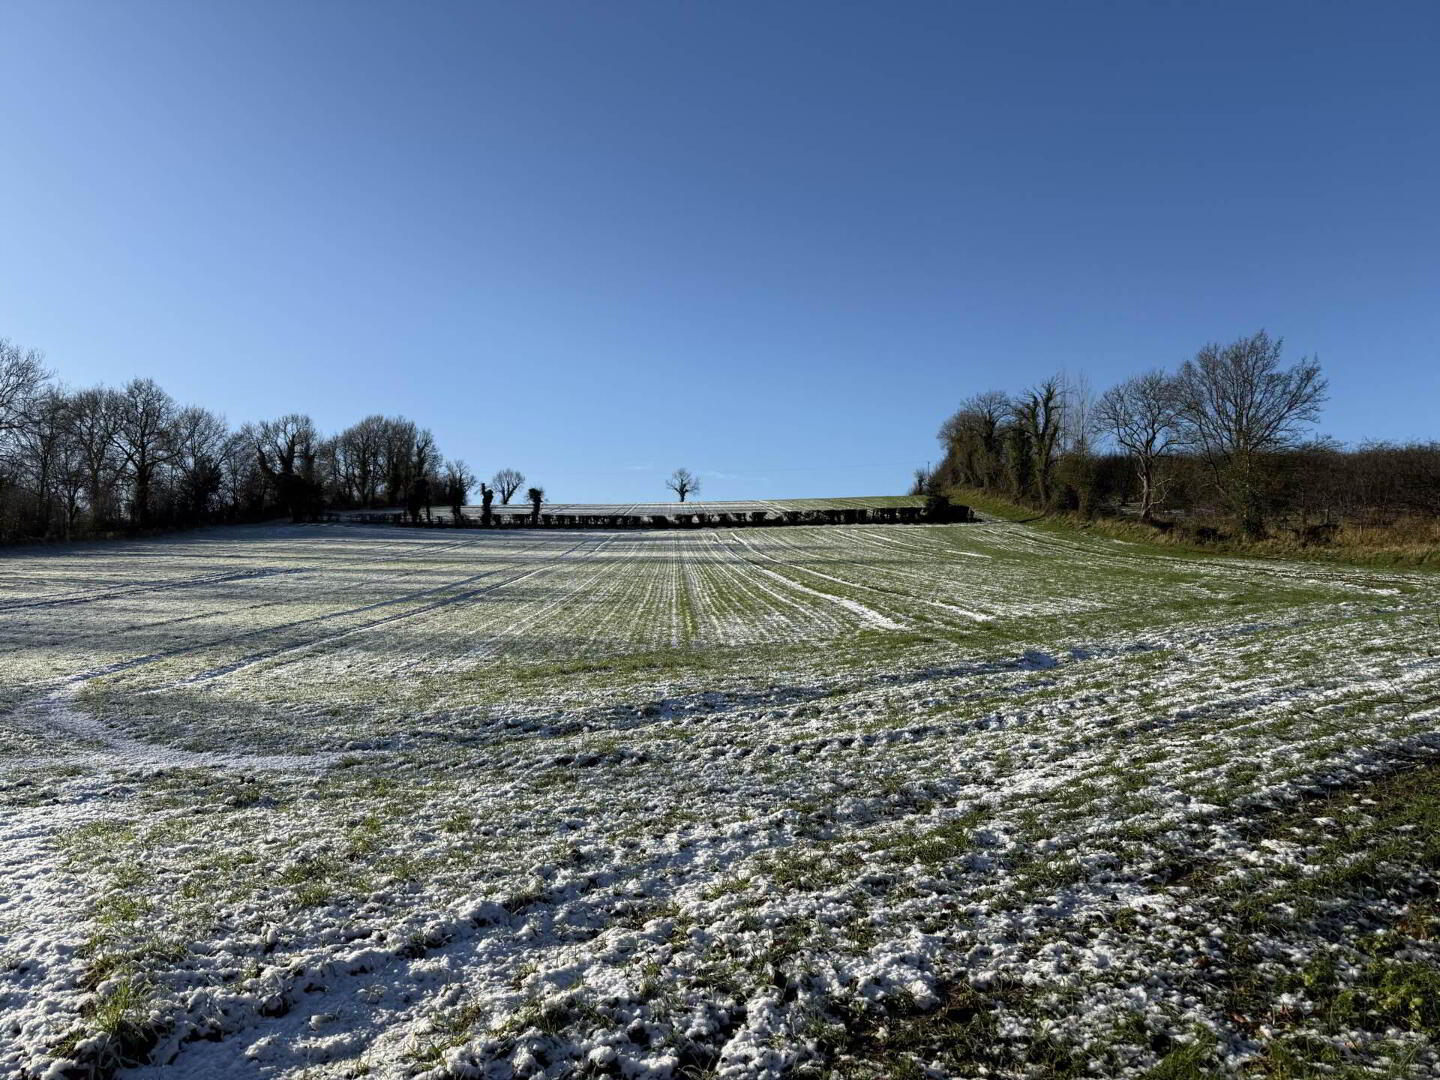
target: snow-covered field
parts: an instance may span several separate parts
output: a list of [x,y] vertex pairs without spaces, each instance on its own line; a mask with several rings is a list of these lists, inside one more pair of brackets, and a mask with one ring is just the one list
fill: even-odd
[[211,530],[162,540],[0,552],[0,1076],[393,1077],[975,1077],[1440,1076],[1440,578],[1433,574],[1169,555],[1116,541],[1001,524],[637,532],[451,532],[336,526]]
[[[561,517],[599,515],[650,515],[673,516],[679,514],[747,514],[763,512],[775,515],[788,510],[863,509],[906,507],[923,508],[927,499],[919,496],[864,496],[851,497],[768,500],[713,501],[693,500],[685,502],[584,504],[580,503],[544,503],[543,512]],[[510,504],[495,503],[492,508],[495,513],[529,513],[530,508],[520,495]],[[468,517],[479,517],[484,507],[470,504],[463,509]],[[449,512],[447,507],[432,507],[432,514],[444,518]],[[392,512],[399,512],[403,507],[390,508]]]

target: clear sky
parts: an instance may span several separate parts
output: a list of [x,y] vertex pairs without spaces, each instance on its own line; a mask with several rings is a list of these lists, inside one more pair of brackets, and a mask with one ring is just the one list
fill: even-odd
[[708,498],[864,494],[903,490],[911,467],[936,458],[933,430],[963,396],[990,388],[1018,389],[1055,370],[1085,371],[1096,386],[1263,327],[1285,337],[1289,357],[1317,354],[1333,385],[1323,429],[1343,440],[1440,436],[1440,3],[1040,3],[562,2],[23,2],[0,0],[0,334],[41,349],[72,384],[153,376],[176,396],[245,420],[304,410],[330,431],[371,412],[402,413],[433,428],[443,450],[485,473],[513,464],[560,500],[663,499],[661,477],[680,464],[702,474]]

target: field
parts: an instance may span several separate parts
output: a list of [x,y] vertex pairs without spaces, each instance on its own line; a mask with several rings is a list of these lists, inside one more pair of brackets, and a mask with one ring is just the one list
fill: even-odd
[[[769,500],[710,501],[694,500],[683,502],[589,504],[585,503],[545,503],[542,511],[564,516],[575,515],[641,514],[670,515],[678,513],[748,513],[760,511],[775,513],[791,510],[806,510],[820,508],[867,508],[924,506],[925,498],[913,496],[870,496],[858,497]],[[498,512],[528,511],[529,507],[518,494],[508,507],[496,502],[492,508]],[[477,513],[483,508],[477,505],[465,507],[467,515]]]
[[1426,572],[1189,556],[1100,537],[994,524],[653,531],[428,531],[337,525],[212,530],[157,540],[0,553],[0,1076],[261,1077],[1049,1077],[1435,1077],[1440,1070],[1440,577]]
[[[916,496],[865,496],[856,497],[762,500],[662,502],[656,503],[544,503],[541,512],[560,517],[593,516],[672,516],[686,514],[743,514],[764,513],[777,517],[787,511],[813,511],[839,509],[924,508],[927,499]],[[529,514],[531,507],[518,493],[509,505],[496,501],[491,510],[497,514]],[[461,509],[467,517],[479,518],[484,506],[468,505]],[[432,516],[443,518],[450,514],[448,507],[434,506],[429,509]],[[362,516],[376,511],[353,511],[350,516]],[[390,507],[387,512],[400,513],[401,507]]]

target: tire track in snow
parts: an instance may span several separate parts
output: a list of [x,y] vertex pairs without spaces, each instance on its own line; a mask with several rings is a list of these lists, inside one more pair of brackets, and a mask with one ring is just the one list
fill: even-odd
[[[432,612],[517,583],[554,569],[554,565],[546,564],[519,573],[502,581],[491,583],[405,611],[382,617],[360,625],[290,646],[285,646],[244,657],[237,661],[212,668],[171,685],[187,685],[210,681],[232,674],[267,660],[300,654],[310,649],[396,622]],[[501,573],[498,568],[478,573],[467,578],[399,600],[384,601],[342,614],[357,614],[402,602],[439,591],[457,587]],[[554,557],[557,562],[585,544],[594,542],[596,538],[587,537]],[[322,616],[310,621],[325,621],[337,616]],[[520,550],[529,551],[540,544],[534,544]]]
[[[188,751],[158,746],[125,735],[74,707],[74,699],[89,681],[248,638],[331,620],[405,602],[499,572],[490,570],[441,586],[344,611],[327,614],[274,627],[267,627],[189,646],[183,646],[111,663],[70,677],[10,714],[43,731],[59,731],[83,742],[98,742],[117,765],[166,767],[178,765],[292,769],[321,767],[336,755],[244,755]],[[482,588],[410,611],[403,612],[281,651],[304,648],[462,600],[486,590]],[[4,763],[4,770],[40,763],[23,759]],[[250,659],[253,663],[279,653],[273,651]],[[199,680],[200,676],[161,689]],[[522,548],[522,553],[539,545]]]
[[0,603],[0,614],[12,611],[29,610],[93,603],[120,597],[169,591],[237,581],[243,581],[275,576],[305,574],[311,571],[299,568],[261,568],[208,575],[176,582],[153,584],[138,583],[111,587],[100,593],[79,594],[58,598]]
[[[123,734],[101,720],[76,708],[74,700],[89,679],[77,676],[22,710],[34,726],[46,733],[60,732],[82,744],[98,744],[94,751],[78,751],[80,758],[89,758],[91,766],[115,768],[215,768],[312,771],[327,767],[343,756],[337,752],[320,752],[308,755],[263,754],[193,751],[157,745]],[[0,763],[0,771],[18,771],[55,763],[55,757],[47,755],[44,759],[28,758]]]
[[[336,588],[322,584],[310,590],[235,608],[222,608],[174,618],[95,630],[73,632],[63,637],[37,642],[29,642],[23,647],[0,650],[0,656],[22,653],[35,648],[49,648],[58,644],[72,645],[97,637],[109,638],[136,631],[149,631],[157,628],[256,611],[269,607],[292,606],[311,595],[337,596],[373,586],[373,581],[368,578]],[[373,557],[372,562],[388,562],[424,558],[459,547],[473,547],[482,543],[478,538],[427,545],[417,550],[403,550],[392,554]],[[244,633],[260,633],[285,630],[303,624],[304,620],[299,622],[281,623]],[[237,638],[233,633],[209,640],[211,645],[221,645]],[[410,577],[424,570],[412,569],[395,574],[392,580]],[[333,618],[364,609],[358,608],[350,611],[331,612],[327,617]],[[312,569],[299,569],[292,573],[308,575],[318,573]],[[396,598],[394,602],[404,602],[403,598]]]
[[[466,657],[494,655],[494,650],[490,647],[531,627],[582,592],[606,572],[602,566],[581,581],[572,581],[554,597],[506,624],[500,633],[493,627],[482,626],[455,636],[456,642],[486,634],[479,643],[466,647],[448,659],[449,664]],[[613,533],[584,539],[595,542],[595,546],[579,554],[569,565],[593,558],[618,538]],[[388,675],[397,675],[421,665],[434,662],[430,654],[425,654],[391,666],[386,669]],[[554,556],[554,561],[535,570],[527,578],[546,571],[553,571],[566,568],[565,557],[577,549],[573,547]],[[523,579],[496,585],[492,592]]]
[[[242,632],[175,649],[161,651],[108,666],[86,675],[87,679],[122,671],[263,635],[292,630],[300,627],[328,622],[382,608],[411,602],[444,590],[461,586],[498,572],[497,568],[401,596],[294,621]],[[290,646],[262,654],[256,654],[241,660],[260,659],[288,650]],[[382,620],[388,621],[429,610],[434,604]],[[314,645],[338,635],[330,635],[308,642]],[[533,549],[537,544],[520,549],[517,554]]]

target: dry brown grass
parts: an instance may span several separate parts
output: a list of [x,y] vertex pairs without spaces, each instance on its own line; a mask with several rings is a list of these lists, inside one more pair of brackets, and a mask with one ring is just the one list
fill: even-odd
[[[1112,538],[1201,553],[1221,553],[1311,559],[1374,565],[1440,568],[1440,518],[1415,515],[1365,521],[1343,521],[1327,542],[1305,541],[1293,523],[1277,523],[1270,538],[1246,543],[1232,524],[1220,518],[1199,520],[1165,526],[1147,525],[1133,518],[1103,516],[1088,520],[1075,515],[1058,513],[1047,516],[1054,523]],[[987,515],[1026,521],[1041,516],[1037,510],[980,492],[958,489],[950,493],[952,501],[969,505]],[[1220,536],[1206,539],[1205,528]]]

